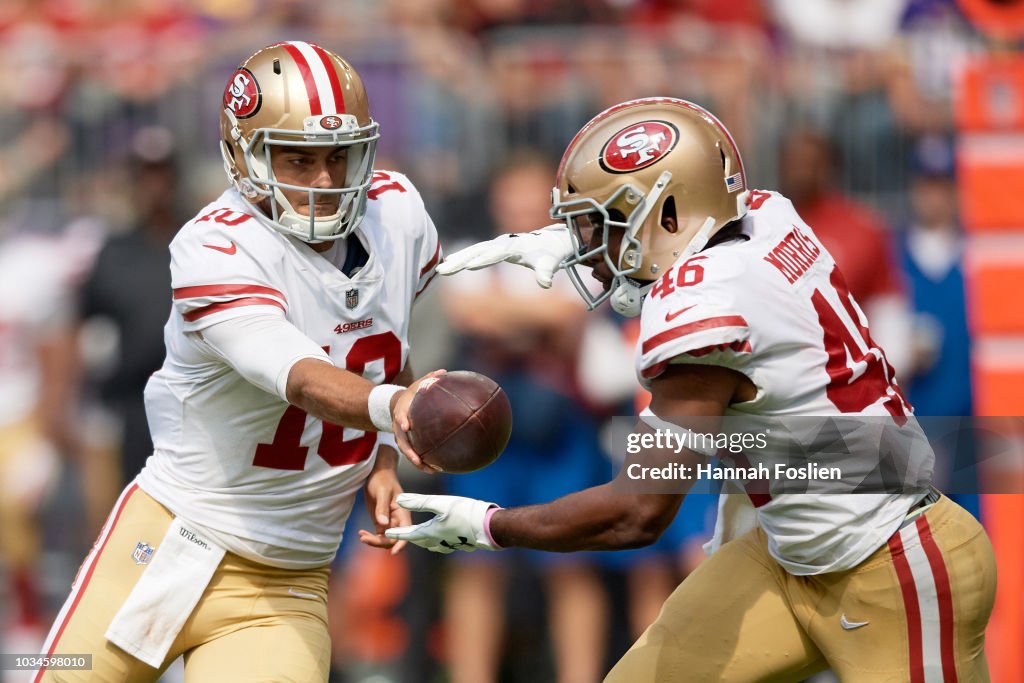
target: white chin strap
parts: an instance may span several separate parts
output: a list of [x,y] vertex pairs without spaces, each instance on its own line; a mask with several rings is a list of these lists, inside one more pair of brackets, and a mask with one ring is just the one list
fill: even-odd
[[612,307],[617,313],[625,317],[637,317],[640,313],[643,299],[651,285],[646,285],[642,287],[627,278],[617,278],[609,300]]

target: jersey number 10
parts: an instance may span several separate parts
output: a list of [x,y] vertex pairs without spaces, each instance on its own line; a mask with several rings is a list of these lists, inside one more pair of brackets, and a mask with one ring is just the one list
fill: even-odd
[[[253,463],[257,467],[297,471],[305,470],[308,447],[300,444],[308,416],[305,411],[293,405],[289,405],[278,424],[271,444],[261,443],[257,445]],[[385,383],[391,382],[401,371],[401,343],[392,331],[360,338],[353,344],[345,358],[345,369],[356,374],[362,374],[367,364],[376,360],[384,360]],[[322,431],[316,453],[332,467],[355,464],[369,458],[377,439],[377,432],[370,431],[348,440],[344,439],[344,427],[321,421]]]

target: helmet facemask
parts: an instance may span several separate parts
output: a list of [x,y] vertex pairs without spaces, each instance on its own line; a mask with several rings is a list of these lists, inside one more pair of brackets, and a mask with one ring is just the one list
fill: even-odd
[[[675,263],[703,249],[718,230],[747,212],[746,178],[739,152],[730,134],[710,112],[688,101],[671,98],[655,97],[623,102],[600,113],[584,126],[568,146],[557,171],[551,216],[567,221],[576,251],[564,264],[581,295],[591,309],[608,298],[615,310],[624,316],[638,316],[644,296]],[[610,290],[594,297],[586,289],[576,267],[592,265],[602,257],[612,277]],[[603,228],[603,241],[594,249],[584,238],[581,222],[588,227]],[[609,230],[620,228],[624,231],[617,259],[612,258],[608,243],[619,235]]]
[[[665,171],[659,177],[651,191],[646,193],[633,184],[625,183],[613,192],[602,203],[591,197],[580,197],[562,202],[558,188],[554,188],[551,213],[552,218],[566,221],[575,251],[562,264],[580,295],[591,310],[610,298],[615,311],[630,318],[639,314],[643,297],[653,284],[630,277],[639,271],[642,260],[642,246],[639,233],[654,208],[658,206],[660,197],[671,178],[671,172]],[[607,264],[613,278],[609,288],[597,295],[593,294],[583,278],[580,267],[591,268],[594,260],[599,257]],[[613,258],[609,248],[615,228],[623,230],[617,260]],[[591,249],[592,237],[594,230],[602,230],[602,240]]]
[[[258,207],[269,204],[269,216],[262,209],[258,214],[259,219],[275,229],[312,243],[341,239],[350,235],[364,215],[378,137],[378,124],[372,120],[361,127],[355,117],[344,113],[331,116],[311,116],[304,119],[302,132],[287,129],[257,128],[247,140],[238,125],[232,125],[230,133],[243,158],[244,166],[233,162],[228,144],[222,145],[226,169],[245,199]],[[341,188],[315,188],[290,184],[277,180],[273,171],[272,158],[275,147],[313,147],[344,148],[347,153],[346,178]],[[281,190],[308,192],[309,215],[300,214]],[[338,197],[338,209],[331,216],[316,216],[315,206],[317,198]],[[226,112],[230,123],[237,124],[230,112]],[[324,122],[336,127],[325,129]],[[238,171],[232,174],[232,165]]]

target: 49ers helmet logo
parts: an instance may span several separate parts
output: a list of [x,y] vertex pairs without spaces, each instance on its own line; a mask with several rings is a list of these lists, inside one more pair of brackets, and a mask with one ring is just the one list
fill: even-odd
[[262,101],[262,95],[258,84],[252,72],[245,68],[239,68],[232,76],[225,89],[223,99],[224,107],[232,112],[237,119],[244,119],[252,116],[259,111]]
[[652,165],[674,148],[680,136],[675,126],[666,121],[650,120],[627,126],[612,136],[602,149],[599,162],[606,171],[614,173],[629,173]]
[[322,117],[319,122],[321,127],[327,130],[335,130],[340,128],[343,124],[342,119],[337,116],[333,115]]

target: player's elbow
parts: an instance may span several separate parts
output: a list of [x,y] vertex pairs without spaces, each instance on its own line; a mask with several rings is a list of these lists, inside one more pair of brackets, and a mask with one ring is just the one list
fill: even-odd
[[633,507],[628,515],[622,518],[613,531],[613,537],[614,549],[626,550],[646,547],[656,542],[671,522],[674,515],[668,514],[659,506],[639,505]]
[[324,400],[326,387],[331,383],[324,375],[326,369],[330,364],[318,358],[303,358],[294,363],[289,370],[285,386],[286,400],[290,403],[308,411]]
[[310,391],[312,375],[311,369],[306,361],[307,359],[303,359],[293,364],[288,373],[286,384],[286,400],[293,405],[303,407],[310,398]]

